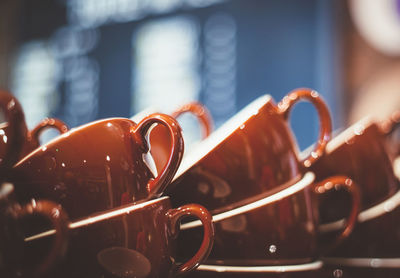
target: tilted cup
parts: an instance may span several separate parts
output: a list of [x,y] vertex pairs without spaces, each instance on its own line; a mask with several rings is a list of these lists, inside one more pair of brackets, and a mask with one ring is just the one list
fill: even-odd
[[7,92],[0,90],[0,109],[4,114],[6,122],[0,125],[0,156],[1,160],[0,169],[10,167],[16,163],[20,159],[35,149],[40,145],[39,141],[40,135],[44,130],[51,128],[57,129],[60,133],[64,133],[68,131],[68,127],[60,120],[51,118],[47,118],[41,121],[32,131],[28,131],[22,107],[16,98]]
[[[65,212],[58,204],[45,200],[33,200],[29,203],[25,205],[21,205],[15,200],[13,184],[8,183],[3,183],[0,188],[0,277],[39,277],[43,275],[53,267],[64,254],[66,250],[68,238],[67,233],[68,218]],[[30,218],[39,216],[46,218],[51,224],[55,230],[55,235],[51,240],[50,247],[38,258],[37,254],[32,254],[32,256],[27,256],[24,252],[24,240],[23,231],[20,223]],[[22,262],[24,258],[31,261],[34,257],[38,262],[32,266]]]
[[[69,278],[84,277],[145,277],[149,278],[158,277],[174,277],[190,272],[206,259],[212,247],[214,238],[214,230],[211,215],[204,207],[194,204],[188,204],[178,208],[172,208],[168,196],[133,205],[129,205],[106,211],[73,222],[69,224],[70,243],[68,251],[62,264],[49,277]],[[196,251],[183,263],[176,263],[176,242],[178,237],[180,221],[185,217],[194,217],[200,219],[203,232],[201,244],[196,247]],[[43,246],[50,235],[55,232],[51,230],[26,238],[26,242],[38,246]],[[28,252],[33,253],[38,252],[34,247]]]
[[[299,181],[307,168],[315,163],[322,155],[331,134],[331,121],[328,109],[317,92],[310,89],[297,89],[288,94],[277,106],[269,95],[262,96],[243,109],[226,123],[197,145],[195,150],[185,156],[176,176],[171,184],[166,190],[166,195],[170,195],[174,206],[178,206],[187,202],[192,202],[202,204],[212,212],[219,209],[263,193],[288,182]],[[303,100],[310,101],[317,109],[320,121],[320,134],[315,147],[307,158],[300,160],[298,156],[298,150],[288,123],[288,116],[295,103]]]
[[[157,172],[161,171],[164,166],[168,161],[170,140],[168,140],[168,130],[164,126],[158,125],[151,130],[149,137],[149,142],[151,147],[150,152],[154,160]],[[185,104],[177,108],[172,114],[170,115],[176,119],[182,115],[187,113],[191,114],[197,118],[202,130],[202,138],[204,139],[209,136],[213,129],[213,121],[209,111],[205,106],[198,102],[193,101]],[[145,115],[149,114],[149,111],[154,112],[158,109],[150,108],[130,118],[134,121],[138,121],[142,119]],[[185,152],[191,151],[186,149]],[[186,140],[185,144],[188,145]]]
[[[400,185],[393,166],[393,155],[388,147],[389,135],[398,127],[398,121],[391,119],[380,123],[369,116],[352,125],[329,142],[326,149],[326,155],[310,168],[315,172],[317,180],[321,180],[330,175],[347,175],[360,186],[361,198],[361,210],[358,217],[358,224],[354,231],[346,242],[333,252],[327,255],[334,257],[338,260],[348,261],[347,257],[364,259],[373,258],[382,258],[382,264],[385,258],[400,258],[400,238],[399,231],[400,227],[397,220],[400,216]],[[321,196],[322,201],[319,209],[321,220],[322,241],[329,239],[331,232],[335,232],[343,226],[343,218],[349,207],[349,202],[340,190]]]
[[[316,180],[321,180],[332,175],[345,175],[351,177],[362,188],[362,209],[366,209],[383,201],[394,194],[400,189],[397,176],[395,176],[391,159],[386,142],[387,136],[387,126],[383,126],[369,117],[361,120],[336,136],[328,143],[325,156],[312,166],[311,169],[316,175]],[[336,220],[344,215],[340,211],[340,207],[333,210],[334,206],[329,206],[323,213],[326,217]],[[345,209],[344,205],[340,206]],[[332,198],[332,202],[336,198]]]
[[[360,204],[358,187],[348,178],[339,176],[331,177],[318,184],[313,183],[315,175],[311,172],[307,172],[299,182],[283,184],[279,188],[242,201],[229,207],[221,208],[219,212],[213,213],[213,221],[215,225],[215,243],[209,257],[205,263],[208,265],[239,266],[295,265],[312,263],[323,254],[335,248],[349,236],[355,225]],[[335,188],[336,187],[344,188],[349,194],[352,201],[352,206],[344,226],[330,243],[322,249],[317,245],[318,227],[318,206],[317,197]],[[182,231],[179,243],[182,251],[182,257],[186,257],[193,252],[191,246],[196,245],[201,237],[201,232],[197,227],[201,224],[197,221],[192,221],[181,225]]]
[[[160,114],[151,114],[137,124],[128,119],[116,118],[101,120],[78,127],[58,137],[32,152],[13,167],[11,178],[15,184],[17,195],[23,200],[28,200],[33,197],[45,198],[60,203],[68,213],[72,220],[77,218],[132,202],[147,200],[160,195],[173,177],[181,161],[184,146],[180,127],[176,121],[168,115]],[[145,138],[148,131],[156,123],[163,125],[168,129],[171,140],[169,161],[155,178],[143,160],[148,150],[148,144]]]

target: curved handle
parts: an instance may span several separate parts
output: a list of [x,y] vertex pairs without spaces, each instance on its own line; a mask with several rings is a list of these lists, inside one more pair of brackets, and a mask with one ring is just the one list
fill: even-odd
[[214,225],[212,221],[212,216],[208,210],[201,205],[193,204],[189,204],[175,209],[170,209],[167,214],[169,218],[170,222],[170,227],[172,235],[177,236],[178,234],[181,219],[186,216],[197,216],[202,223],[204,231],[203,235],[203,239],[200,247],[196,254],[190,259],[186,262],[176,267],[175,274],[177,275],[181,275],[190,271],[194,269],[200,265],[208,256],[211,251],[214,241]]
[[325,252],[328,252],[333,249],[351,234],[357,221],[357,219],[360,209],[361,198],[359,186],[353,182],[353,180],[345,176],[334,176],[326,179],[318,183],[315,187],[315,192],[318,194],[323,194],[333,189],[343,188],[351,195],[352,199],[352,205],[350,213],[345,222],[343,231],[337,236],[335,241],[327,248]]
[[52,118],[46,118],[41,121],[34,129],[30,131],[28,137],[29,139],[36,148],[40,145],[39,142],[39,138],[41,133],[45,130],[49,128],[53,128],[58,130],[61,134],[65,133],[69,130],[67,125],[62,121],[58,119]]
[[209,111],[205,106],[198,102],[191,102],[182,106],[172,113],[172,117],[176,118],[183,114],[187,112],[189,112],[196,116],[202,126],[203,139],[209,136],[213,129],[213,121],[211,115]]
[[301,162],[304,167],[309,168],[313,164],[324,154],[326,146],[331,137],[332,127],[331,119],[328,107],[323,100],[316,91],[306,88],[301,88],[293,91],[283,98],[278,105],[279,112],[283,115],[283,117],[287,120],[290,112],[294,104],[302,100],[308,100],[314,105],[317,110],[319,118],[320,127],[319,138],[313,150],[310,155]]
[[133,136],[138,144],[139,144],[144,148],[144,152],[148,152],[149,149],[147,141],[144,139],[152,126],[156,123],[158,123],[166,127],[171,137],[171,150],[170,155],[166,164],[159,175],[155,178],[150,180],[148,184],[147,183],[148,198],[159,197],[173,178],[181,162],[184,149],[184,145],[181,128],[174,118],[168,115],[155,113],[148,116],[138,123],[133,130]]
[[34,215],[41,215],[49,219],[54,227],[55,231],[55,238],[52,246],[46,257],[42,261],[40,265],[36,267],[32,274],[35,277],[39,277],[52,267],[57,260],[59,258],[64,255],[67,245],[68,223],[69,223],[67,214],[64,211],[59,205],[53,202],[45,200],[41,200],[39,201],[33,201],[16,211],[17,218],[21,218]]
[[22,150],[25,141],[27,137],[27,128],[24,115],[23,110],[20,104],[16,98],[10,94],[4,91],[0,90],[0,106],[4,113],[6,119],[8,123],[6,126],[6,133],[1,127],[0,129],[1,135],[0,139],[5,146],[4,151],[0,152],[5,156],[0,158],[1,161],[0,166],[0,170],[2,171],[6,170],[14,165],[17,161]]

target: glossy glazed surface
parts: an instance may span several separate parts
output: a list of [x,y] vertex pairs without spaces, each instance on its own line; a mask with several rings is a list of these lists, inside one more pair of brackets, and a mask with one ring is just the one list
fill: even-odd
[[39,141],[40,135],[43,131],[49,128],[57,129],[60,133],[64,133],[68,131],[68,126],[60,120],[51,118],[47,118],[41,121],[32,131],[28,131],[23,111],[21,106],[16,98],[6,92],[0,91],[0,106],[6,117],[6,122],[1,124],[0,129],[0,158],[10,167],[16,163],[20,159],[35,149],[40,145]]
[[[189,202],[195,202],[203,205],[213,212],[221,210],[245,199],[253,197],[275,188],[290,181],[298,181],[305,171],[305,164],[312,165],[322,154],[331,131],[329,112],[316,92],[308,89],[299,89],[292,92],[276,106],[270,96],[262,96],[249,105],[197,146],[195,151],[186,156],[173,182],[166,190],[166,195],[171,196],[174,207]],[[298,150],[287,121],[288,115],[293,104],[300,100],[309,100],[316,104],[321,118],[321,129],[320,140],[312,155],[303,161],[298,160]]]
[[[394,172],[390,152],[387,147],[388,132],[393,131],[397,124],[395,121],[389,121],[389,125],[376,122],[370,118],[366,118],[355,124],[340,134],[328,143],[326,155],[310,168],[316,173],[317,180],[333,174],[344,174],[350,176],[360,187],[362,206],[357,225],[351,235],[339,248],[328,254],[329,256],[346,257],[400,257],[400,227],[397,223],[400,216],[399,204],[400,204],[399,182]],[[321,237],[321,242],[330,241],[331,235],[328,231],[337,230],[340,226],[338,222],[334,222],[348,213],[349,207],[349,201],[342,191],[335,191],[320,197],[322,202],[319,209],[322,226],[325,230]]]
[[[206,264],[219,265],[249,265],[262,266],[296,264],[302,264],[311,262],[321,254],[334,248],[348,238],[354,228],[359,210],[360,200],[360,194],[357,186],[349,178],[339,177],[331,177],[324,181],[322,185],[313,183],[314,175],[308,171],[300,182],[293,184],[289,183],[278,191],[271,191],[250,200],[244,200],[241,206],[213,215],[213,221],[216,227],[216,238],[214,246]],[[318,232],[317,226],[318,218],[316,195],[325,194],[336,187],[345,187],[352,197],[352,208],[344,226],[338,229],[335,234],[335,238],[331,238],[327,241],[328,245],[322,248],[316,244]],[[190,247],[196,240],[201,238],[200,223],[194,221],[182,225],[182,236],[179,242],[185,252],[181,255],[185,257],[192,252]]]
[[12,167],[17,161],[20,156],[23,145],[27,138],[27,127],[26,127],[24,114],[22,108],[17,99],[7,92],[0,90],[0,108],[4,114],[6,122],[1,124],[0,129],[0,172],[3,176],[7,169]]
[[[171,277],[188,272],[199,265],[209,253],[213,242],[213,228],[209,212],[203,207],[191,204],[172,210],[168,197],[164,197],[132,206],[127,206],[112,210],[70,223],[70,243],[66,256],[61,265],[46,277],[84,278],[91,277],[122,277],[126,278],[135,277]],[[202,243],[197,246],[197,253],[189,260],[180,265],[175,262],[176,240],[178,235],[180,219],[187,216],[195,216],[201,220],[204,226],[204,237]],[[27,253],[36,254],[43,252],[49,236],[41,238],[28,239],[29,248],[27,248]]]
[[[239,208],[213,216],[216,232],[214,246],[206,264],[219,265],[275,265],[298,264],[311,262],[317,257],[316,234],[315,222],[316,216],[312,201],[312,187],[313,175],[310,173],[297,184],[288,185],[284,190],[272,195],[268,194],[263,198]],[[182,257],[186,257],[191,254],[201,238],[201,228],[186,222],[182,227],[181,236],[179,242]]]
[[27,138],[23,146],[23,148],[20,156],[19,159],[21,159],[40,146],[40,137],[41,133],[47,129],[52,128],[58,130],[61,134],[65,133],[69,130],[66,124],[62,121],[58,119],[50,118],[46,118],[41,121],[33,130],[29,131],[27,131]]
[[[68,131],[68,128],[65,123],[60,120],[51,118],[46,118],[41,121],[32,131],[28,131],[25,122],[20,126],[24,126],[22,138],[26,138],[22,143],[21,151],[17,157],[17,161],[21,159],[40,146],[40,141],[39,143],[41,133],[45,130],[51,128],[56,129],[62,134]],[[0,132],[5,134],[9,134],[10,127],[6,123]],[[4,150],[0,150],[0,152],[4,152]],[[15,160],[14,161],[15,164]]]
[[[32,202],[22,206],[15,201],[13,186],[8,183],[3,183],[0,187],[0,269],[0,277],[39,277],[51,269],[62,255],[63,256],[68,241],[67,232],[68,218],[65,212],[58,204],[44,200],[33,200]],[[36,257],[35,262],[29,266],[20,262],[24,256],[23,227],[22,223],[29,221],[35,225],[40,224],[40,218],[46,219],[55,230],[55,235],[49,243],[47,247],[40,257]]]
[[[144,200],[160,194],[173,177],[180,163],[183,152],[183,142],[180,128],[174,119],[166,115],[155,114],[147,117],[137,125],[128,119],[117,118],[103,120],[88,124],[72,130],[37,149],[22,160],[13,168],[12,176],[18,196],[23,200],[40,197],[58,202],[65,208],[72,219],[86,216],[90,214],[140,200]],[[143,160],[144,155],[147,151],[147,143],[143,138],[153,123],[161,123],[167,125],[173,138],[169,163],[155,179]]]
[[[361,190],[362,209],[366,209],[381,202],[399,190],[399,183],[393,171],[392,163],[389,157],[385,140],[386,136],[377,124],[370,119],[364,119],[343,132],[328,143],[326,155],[311,167],[311,170],[315,172],[317,181],[333,175],[345,175],[350,177],[360,186]],[[348,203],[342,192],[334,192],[324,196],[324,202],[320,209],[321,218],[321,222],[324,223],[336,220],[348,213]]]
[[[154,159],[155,165],[158,173],[160,172],[165,164],[167,163],[171,141],[168,135],[168,131],[165,127],[161,125],[156,125],[151,131],[149,135],[149,140],[151,148],[150,150],[151,154]],[[213,121],[210,113],[207,108],[200,103],[196,102],[190,102],[180,107],[170,115],[176,119],[183,114],[187,113],[191,114],[198,119],[199,124],[202,131],[202,137],[203,139],[209,136],[213,129]],[[144,113],[133,117],[135,119],[141,119],[139,117],[148,113]],[[186,149],[185,152],[191,151]],[[157,109],[151,109],[152,111]]]

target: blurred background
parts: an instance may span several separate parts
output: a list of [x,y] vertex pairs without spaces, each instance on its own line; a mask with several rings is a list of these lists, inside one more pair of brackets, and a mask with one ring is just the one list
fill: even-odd
[[[191,100],[198,100],[205,104],[211,112],[217,127],[260,95],[271,94],[276,102],[296,87],[310,87],[316,89],[326,100],[332,113],[335,128],[342,128],[371,113],[383,118],[400,107],[400,0],[305,0],[301,1],[291,0],[0,0],[0,87],[10,90],[23,104],[28,125],[31,129],[44,117],[58,117],[73,127],[104,117],[130,117],[151,105],[166,113]],[[301,104],[292,114],[291,123],[302,150],[317,139],[318,121],[311,104]],[[196,125],[188,124],[184,128],[186,136],[197,132]]]

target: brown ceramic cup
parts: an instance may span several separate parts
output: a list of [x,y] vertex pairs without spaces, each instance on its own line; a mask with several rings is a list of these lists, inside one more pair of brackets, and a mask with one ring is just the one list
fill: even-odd
[[6,122],[1,125],[0,130],[0,168],[3,175],[5,170],[13,166],[18,159],[20,155],[23,143],[26,139],[26,135],[25,130],[26,125],[24,125],[25,121],[23,112],[22,108],[17,100],[10,94],[4,91],[0,91],[0,106],[1,110],[4,114]]
[[[63,254],[66,250],[67,236],[67,231],[68,217],[60,206],[52,202],[44,200],[32,201],[26,205],[22,206],[14,200],[15,197],[13,193],[14,187],[8,183],[3,183],[0,188],[0,277],[39,277],[52,268],[52,267]],[[56,235],[51,239],[50,247],[46,249],[42,256],[33,255],[27,259],[31,260],[35,257],[36,264],[30,268],[21,261],[25,255],[23,251],[24,239],[20,223],[30,218],[39,217],[43,217],[49,221],[53,227]]]
[[[391,156],[388,150],[387,140],[388,133],[394,129],[394,123],[390,124],[386,123],[384,125],[375,121],[371,118],[365,118],[333,138],[327,145],[325,155],[310,168],[316,175],[317,181],[333,175],[345,175],[350,177],[360,186],[362,194],[362,209],[366,209],[380,203],[395,193],[400,189],[398,179],[395,175],[393,169]],[[321,208],[321,215],[327,219],[322,222],[340,219],[338,217],[343,217],[344,213],[341,209],[346,209],[345,203],[339,206],[326,202],[327,208]],[[330,198],[334,203],[337,200],[345,200],[345,198],[334,197],[334,195],[339,196],[341,192],[334,192]]]
[[[87,277],[174,277],[190,272],[206,259],[213,245],[214,231],[211,215],[204,207],[193,204],[188,204],[178,208],[171,208],[169,197],[163,197],[134,205],[125,206],[98,214],[70,223],[69,227],[70,243],[68,251],[62,264],[48,277],[64,277],[68,278]],[[176,242],[180,228],[181,219],[189,216],[200,219],[203,232],[201,244],[196,247],[196,251],[183,263],[176,263]],[[36,246],[45,246],[47,239],[54,231],[51,230],[26,239],[27,243],[31,244],[31,249],[27,252],[34,253],[42,252]]]
[[[331,121],[328,109],[317,92],[310,89],[297,89],[288,94],[277,106],[270,96],[266,95],[259,98],[246,107],[208,137],[197,145],[195,150],[185,156],[176,176],[171,184],[166,190],[166,195],[170,196],[174,206],[178,206],[187,202],[192,202],[201,204],[214,213],[214,211],[231,205],[244,199],[253,197],[286,183],[299,181],[307,168],[315,163],[322,155],[331,134]],[[288,116],[295,103],[303,100],[310,101],[317,109],[320,121],[320,134],[315,147],[311,154],[303,160],[298,159],[298,149],[293,137],[288,121]]]
[[1,161],[0,168],[3,163],[6,168],[12,166],[20,159],[35,149],[40,145],[39,140],[41,133],[45,130],[49,128],[57,129],[60,133],[64,133],[68,131],[68,127],[60,120],[51,118],[47,118],[41,121],[32,131],[28,131],[23,110],[17,99],[10,94],[4,91],[0,91],[0,108],[4,114],[6,122],[0,125],[0,155]]
[[[397,125],[397,121],[390,119],[382,123],[375,121],[371,118],[365,118],[341,133],[328,143],[325,156],[314,165],[312,169],[316,175],[317,180],[321,180],[330,175],[338,174],[350,176],[360,187],[362,204],[357,226],[346,242],[334,251],[327,255],[331,257],[356,257],[366,258],[370,257],[384,258],[400,258],[400,227],[397,223],[400,216],[400,199],[399,182],[393,167],[391,152],[388,148],[388,137]],[[335,191],[321,196],[321,205],[319,209],[321,220],[321,241],[329,240],[331,232],[335,232],[343,227],[343,218],[349,206],[349,202],[341,191]]]
[[25,142],[23,146],[21,156],[20,154],[20,159],[21,159],[28,154],[40,146],[40,141],[39,141],[41,133],[46,130],[51,128],[54,129],[58,130],[61,134],[65,133],[69,130],[66,124],[60,120],[59,119],[51,118],[45,118],[33,129],[30,131],[26,130],[26,136],[27,140]]
[[[214,246],[206,263],[212,265],[248,266],[295,265],[313,262],[322,254],[332,249],[348,237],[355,225],[360,204],[358,187],[349,179],[344,177],[331,177],[318,184],[313,184],[314,176],[313,172],[307,172],[299,182],[282,185],[278,190],[267,192],[234,205],[229,210],[225,209],[218,213],[213,213],[213,220],[216,230]],[[339,186],[349,192],[352,199],[352,207],[342,232],[329,242],[329,246],[324,246],[324,250],[317,245],[318,227],[318,216],[317,195],[323,194]],[[193,252],[193,248],[201,238],[201,230],[197,228],[202,224],[197,221],[192,221],[181,225],[182,232],[179,243],[182,251],[182,257],[186,257]]]
[[[346,241],[337,248],[326,254],[326,259],[331,260],[343,259],[344,262],[352,258],[362,258],[366,260],[376,258],[383,264],[386,261],[392,262],[395,261],[400,262],[400,227],[398,219],[400,219],[400,190],[380,203],[363,210],[359,213],[356,226],[351,235],[346,240]],[[320,242],[325,242],[331,240],[333,234],[343,228],[343,218],[339,220],[321,223],[319,227],[320,235]],[[326,203],[334,204],[338,207],[343,206],[348,206],[348,202],[343,202],[333,198],[342,197],[329,194],[326,199]]]
[[[160,125],[156,125],[151,131],[149,135],[150,149],[151,156],[154,160],[157,172],[160,172],[168,160],[170,141],[168,137],[168,130],[164,127]],[[213,121],[210,113],[205,106],[198,102],[190,102],[181,106],[170,115],[176,119],[183,114],[191,114],[197,118],[201,127],[202,131],[202,138],[204,139],[209,136],[213,129]],[[134,121],[139,121],[146,115],[151,113],[148,112],[154,112],[158,109],[150,108],[130,118]],[[187,145],[187,141],[185,141],[186,147]],[[188,151],[187,149],[185,153]]]
[[[137,124],[128,119],[116,118],[101,120],[78,127],[58,137],[32,152],[13,167],[11,178],[15,184],[17,195],[22,200],[28,200],[33,197],[49,199],[61,204],[72,219],[83,217],[101,211],[133,202],[146,200],[160,195],[173,178],[181,160],[184,146],[180,127],[172,117],[162,114],[152,114],[145,118]],[[148,144],[145,138],[148,131],[156,123],[163,125],[168,129],[171,140],[169,161],[155,178],[154,177],[143,159],[148,151]]]

